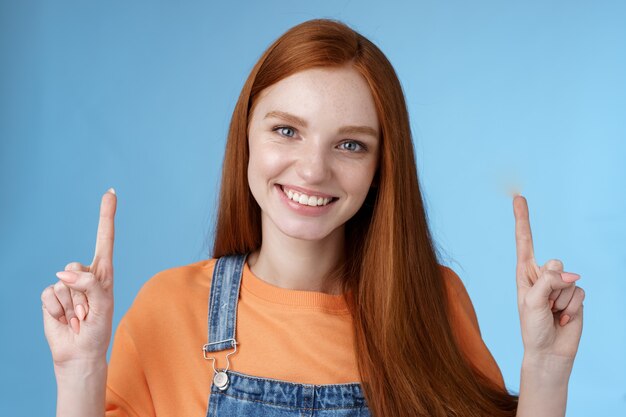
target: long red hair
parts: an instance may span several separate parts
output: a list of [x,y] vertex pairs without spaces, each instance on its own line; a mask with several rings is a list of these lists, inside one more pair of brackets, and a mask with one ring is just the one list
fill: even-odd
[[311,68],[351,65],[367,80],[374,99],[381,128],[381,153],[375,183],[362,207],[346,225],[345,263],[340,270],[345,294],[352,294],[347,301],[352,311],[355,336],[355,351],[363,388],[371,414],[376,417],[421,416],[515,416],[518,398],[491,381],[464,356],[453,333],[445,283],[428,226],[415,163],[408,113],[401,85],[391,64],[377,46],[342,22],[325,19],[315,19],[297,25],[278,38],[264,53],[254,67],[244,85],[233,113],[226,146],[212,257],[252,252],[261,246],[261,213],[247,183],[248,147],[248,125],[255,100],[264,89],[297,72]]

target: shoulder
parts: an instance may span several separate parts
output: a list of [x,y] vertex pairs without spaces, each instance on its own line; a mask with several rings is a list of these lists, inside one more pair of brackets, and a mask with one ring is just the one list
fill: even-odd
[[214,267],[215,263],[215,259],[206,259],[200,261],[163,270],[155,274],[143,284],[134,301],[128,313],[156,309],[161,310],[169,306],[173,306],[192,301],[193,298],[199,296],[205,297],[209,290]]
[[200,261],[180,266],[169,268],[156,273],[143,285],[141,291],[144,292],[171,290],[192,285],[209,285],[216,259],[206,259]]
[[483,340],[476,313],[468,293],[461,279],[455,271],[448,267],[441,265],[440,266],[448,293],[448,302],[452,329],[462,351],[477,370],[500,387],[505,389],[505,384],[500,370],[494,358]]
[[447,266],[439,264],[439,269],[443,278],[447,290],[452,292],[456,294],[457,292],[461,291],[461,292],[465,291],[465,287],[461,279],[455,271],[451,268]]
[[443,265],[439,265],[439,267],[445,286],[447,292],[451,302],[457,301],[461,301],[465,302],[469,300],[469,296],[463,282],[457,273],[451,268]]
[[477,317],[471,299],[463,282],[457,273],[451,268],[443,265],[439,265],[440,269],[448,296],[449,305],[454,319],[461,315],[465,316],[475,328],[480,333]]

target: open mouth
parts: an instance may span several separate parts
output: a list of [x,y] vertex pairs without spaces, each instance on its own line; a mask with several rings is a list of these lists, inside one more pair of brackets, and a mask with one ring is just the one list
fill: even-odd
[[289,200],[293,201],[301,205],[315,207],[319,207],[326,206],[339,199],[336,197],[327,197],[314,195],[309,195],[289,188],[279,184],[281,190]]

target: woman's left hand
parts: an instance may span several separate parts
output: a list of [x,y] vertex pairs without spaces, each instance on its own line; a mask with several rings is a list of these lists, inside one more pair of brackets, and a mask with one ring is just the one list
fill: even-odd
[[576,286],[575,281],[579,279],[579,275],[563,271],[563,262],[554,258],[539,268],[534,257],[533,244],[527,202],[523,196],[518,195],[513,198],[517,260],[516,275],[518,298],[518,304],[525,355],[563,360],[567,363],[573,363],[578,347],[582,331],[583,315],[583,301],[585,294],[582,288]]

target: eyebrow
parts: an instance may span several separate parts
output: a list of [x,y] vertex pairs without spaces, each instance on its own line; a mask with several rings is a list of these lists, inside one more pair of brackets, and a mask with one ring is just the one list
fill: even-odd
[[[308,127],[307,121],[295,115],[286,112],[280,111],[274,110],[276,111],[271,111],[266,114],[265,119],[272,117],[282,119],[290,123],[304,128]],[[372,136],[378,138],[379,134],[374,128],[367,126],[344,126],[339,129],[338,134],[364,134]]]

